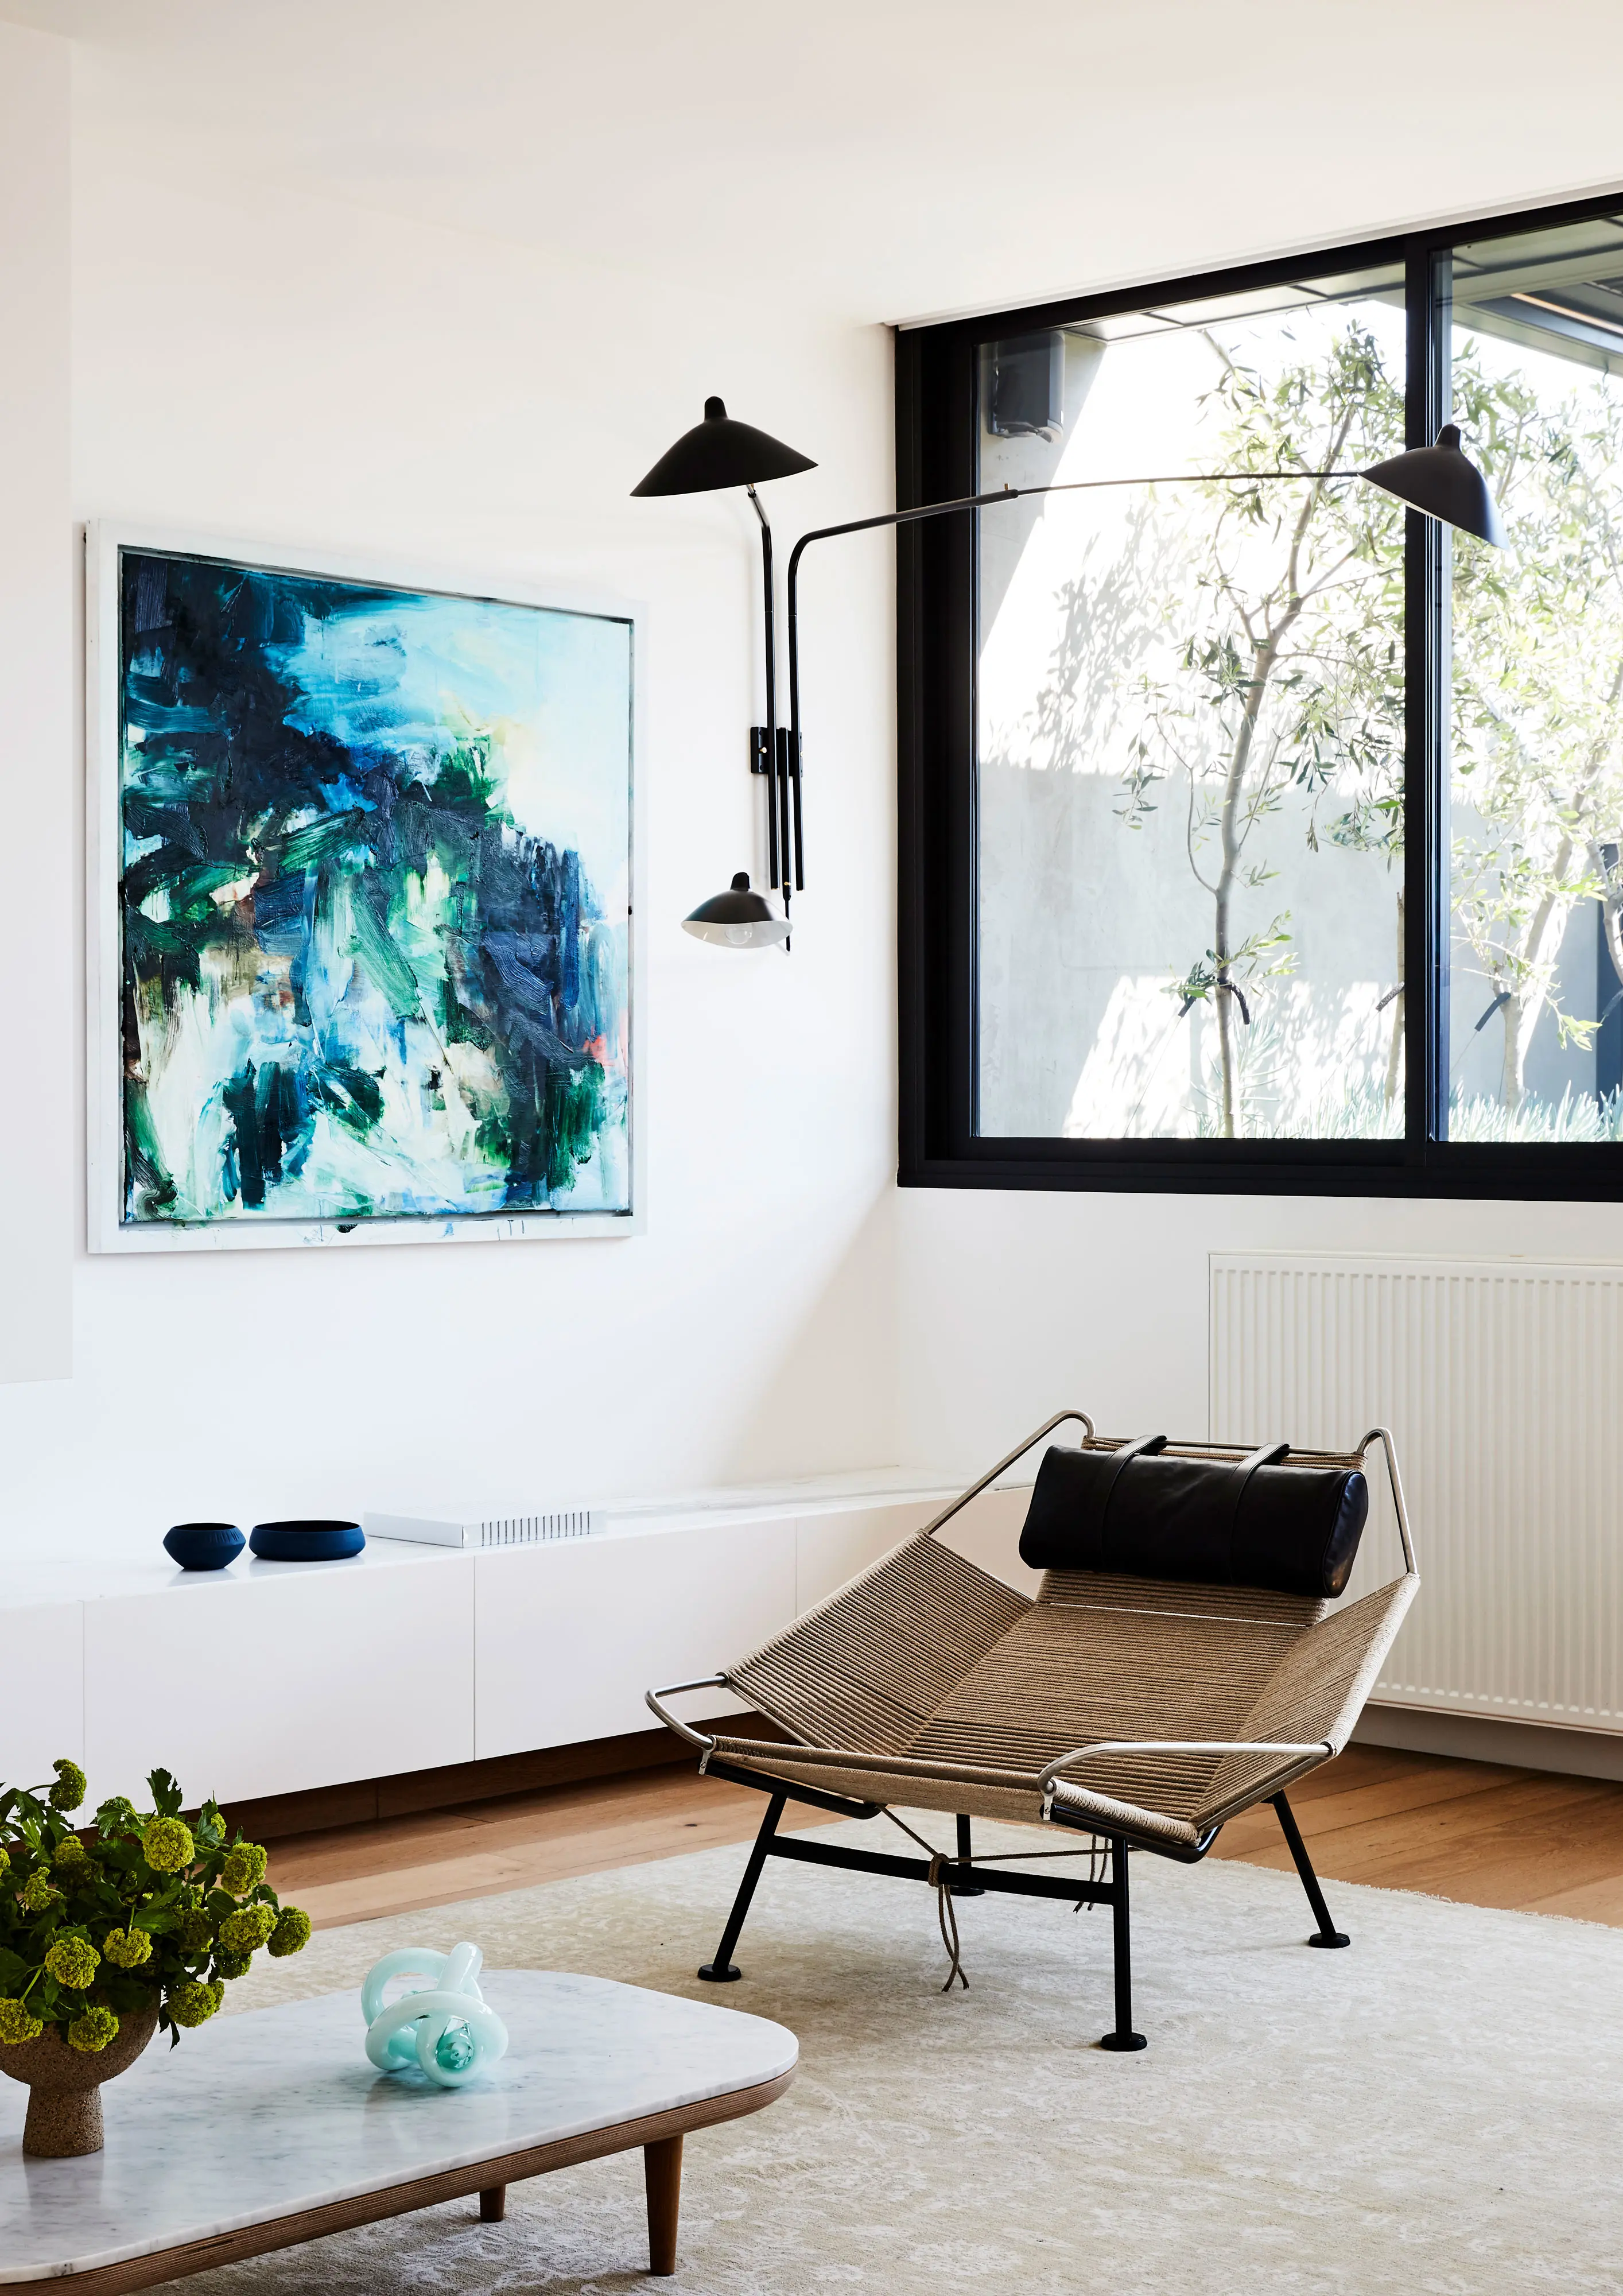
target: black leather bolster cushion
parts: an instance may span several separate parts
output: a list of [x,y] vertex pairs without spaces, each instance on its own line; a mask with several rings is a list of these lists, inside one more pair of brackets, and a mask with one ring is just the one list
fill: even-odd
[[1324,1598],[1339,1596],[1347,1587],[1368,1510],[1367,1480],[1358,1470],[1265,1464],[1241,1476],[1230,1463],[1139,1453],[1119,1466],[1113,1454],[1053,1447],[1042,1461],[1020,1543],[1021,1560],[1031,1569],[1087,1570],[1203,1584],[1234,1584]]

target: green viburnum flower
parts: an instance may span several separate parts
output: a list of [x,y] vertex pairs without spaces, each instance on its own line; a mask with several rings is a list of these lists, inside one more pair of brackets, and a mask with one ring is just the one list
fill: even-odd
[[267,1851],[258,1845],[240,1842],[226,1853],[219,1873],[219,1886],[234,1897],[244,1898],[264,1881],[267,1866]]
[[24,2002],[14,1998],[0,1999],[0,2043],[15,2044],[37,2038],[43,2030],[42,2021],[29,2013]]
[[236,1980],[247,1974],[251,1964],[251,1956],[247,1954],[216,1954],[213,1975],[222,1980]]
[[284,1906],[281,1909],[268,1940],[268,1951],[272,1957],[287,1957],[302,1950],[308,1941],[312,1931],[310,1917],[303,1910],[292,1906]]
[[117,1967],[129,1969],[140,1966],[150,1958],[152,1948],[151,1937],[143,1931],[116,1928],[108,1932],[103,1940],[102,1951],[107,1960]]
[[172,1989],[167,1997],[167,2006],[173,2023],[187,2029],[200,2026],[215,2013],[219,2005],[213,1989],[209,1984],[189,1980]]
[[28,1877],[19,1895],[20,1904],[25,1911],[31,1913],[43,1912],[54,1903],[60,1902],[61,1893],[53,1888],[47,1874],[42,1870],[37,1870]]
[[73,1990],[83,1990],[93,1982],[102,1956],[87,1940],[71,1937],[57,1938],[46,1950],[44,1960],[46,1972],[61,1986]]
[[9,1855],[4,1848],[0,1848],[0,1877],[10,1868],[11,1860]]
[[229,1955],[250,1954],[268,1940],[277,1926],[278,1915],[272,1907],[261,1905],[240,1910],[225,1916],[219,1925],[218,1941]]
[[177,1943],[184,1953],[194,1956],[207,1951],[214,1942],[214,1925],[207,1912],[200,1908],[193,1908],[183,1914],[176,1926],[175,1935]]
[[66,1812],[79,1808],[86,1797],[87,1783],[85,1772],[72,1760],[63,1758],[53,1761],[53,1767],[56,1775],[56,1784],[50,1789],[49,1799],[51,1806],[59,1811]]
[[66,1872],[75,1868],[87,1868],[92,1863],[86,1847],[76,1833],[65,1836],[52,1853],[51,1862],[53,1868]]
[[147,1820],[142,1833],[142,1850],[148,1865],[157,1872],[174,1873],[182,1871],[193,1863],[196,1849],[191,1830],[178,1818],[158,1816]]
[[105,2006],[92,2005],[69,2025],[67,2037],[70,2046],[84,2054],[96,2054],[115,2038],[119,2029],[119,2020],[114,2012]]

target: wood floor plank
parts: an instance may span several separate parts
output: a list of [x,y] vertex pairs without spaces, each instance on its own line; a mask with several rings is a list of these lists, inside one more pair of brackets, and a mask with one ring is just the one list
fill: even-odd
[[1343,1790],[1343,1782],[1354,1778],[1359,1785],[1381,1784],[1389,1780],[1471,1770],[1483,1766],[1441,1761],[1437,1758],[1398,1750],[1363,1746],[1355,1742],[1334,1760],[1308,1774],[1291,1789],[1293,1798],[1309,1800]]
[[[1323,1878],[1415,1890],[1463,1901],[1522,1910],[1555,1910],[1623,1926],[1623,1787],[1611,1782],[1437,1760],[1411,1771],[1414,1792],[1369,1794],[1359,1788],[1312,1800],[1293,1790],[1291,1799],[1316,1866]],[[1270,1811],[1253,1811],[1226,1829],[1217,1848],[1246,1861],[1288,1872],[1291,1861]],[[1349,1760],[1346,1756],[1315,1775],[1326,1779]]]
[[[1485,1765],[1430,1761],[1394,1775],[1368,1780],[1349,1752],[1313,1772],[1291,1789],[1290,1799],[1305,1834],[1320,1842],[1337,1832],[1361,1830],[1419,1811],[1496,1792],[1527,1774]],[[1214,1854],[1244,1857],[1254,1848],[1272,1848],[1280,1839],[1275,1814],[1266,1805],[1229,1822]],[[1320,1781],[1316,1794],[1305,1793],[1304,1787]]]
[[[1504,1786],[1467,1802],[1434,1803],[1389,1817],[1359,1841],[1357,1853],[1366,1859],[1371,1849],[1388,1859],[1430,1857],[1449,1843],[1466,1844],[1527,1824],[1546,1822],[1562,1813],[1587,1813],[1593,1822],[1605,1824],[1612,1805],[1606,1787],[1595,1782],[1550,1778],[1516,1786]],[[1347,1832],[1341,1828],[1326,1837],[1326,1849],[1339,1851]]]
[[[486,1857],[514,1844],[532,1841],[538,1835],[582,1834],[616,1830],[643,1816],[679,1824],[690,1799],[662,1794],[658,1785],[640,1780],[633,1792],[622,1779],[559,1789],[490,1804],[481,1812],[442,1812],[374,1823],[365,1829],[365,1839],[349,1840],[348,1830],[287,1839],[272,1846],[273,1865],[291,1883],[360,1871],[389,1872],[404,1863],[435,1862],[462,1856]],[[703,1811],[715,1809],[715,1796],[690,1798]],[[742,1803],[756,1800],[745,1790],[734,1788]]]
[[1356,1877],[1383,1886],[1413,1888],[1498,1906],[1521,1905],[1550,1894],[1553,1871],[1560,1874],[1562,1888],[1592,1885],[1623,1869],[1623,1843],[1613,1831],[1585,1834],[1535,1824],[1496,1829],[1488,1834],[1365,1859],[1364,1871]]
[[[272,1845],[269,1879],[280,1894],[304,1907],[317,1928],[325,1928],[752,1839],[766,1808],[761,1794],[683,1770],[662,1769],[543,1791],[458,1812],[436,1812],[286,1839]],[[827,1814],[802,1805],[784,1812],[785,1829],[827,1824]]]
[[1525,1900],[1520,1910],[1586,1920],[1623,1927],[1623,1873],[1613,1873],[1603,1879],[1574,1888],[1564,1888]]

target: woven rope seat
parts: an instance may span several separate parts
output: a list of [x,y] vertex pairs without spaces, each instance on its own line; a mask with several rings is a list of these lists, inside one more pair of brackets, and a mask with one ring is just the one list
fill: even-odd
[[[1274,1802],[1327,1944],[1344,1940],[1332,1927],[1283,1794],[1286,1785],[1343,1751],[1419,1583],[1390,1434],[1376,1428],[1351,1452],[1102,1438],[1075,1411],[1052,1419],[920,1531],[775,1638],[704,1682],[649,1693],[652,1710],[701,1750],[701,1767],[774,1796],[727,1936],[706,1975],[724,1977],[764,1858],[770,1854],[929,1879],[940,1890],[1089,1897],[1117,1904],[1118,2036],[1111,2046],[1137,2046],[1123,2002],[1128,1849],[1195,1863],[1227,1820],[1264,1800]],[[1080,1446],[1051,1448],[1042,1464],[1021,1540],[1022,1559],[1044,1569],[1034,1600],[966,1561],[935,1536],[961,1508],[1065,1421],[1082,1424]],[[922,1864],[776,1836],[785,1798],[866,1818],[893,1804],[953,1814],[959,1853]],[[1079,1832],[1113,1854],[1109,1883],[996,1874],[969,1848],[972,1816]],[[1360,1599],[1341,1602],[1368,1504],[1363,1461],[1373,1443],[1381,1444],[1406,1565],[1403,1576]],[[690,1730],[663,1702],[678,1691],[724,1685],[783,1733],[782,1740]]]

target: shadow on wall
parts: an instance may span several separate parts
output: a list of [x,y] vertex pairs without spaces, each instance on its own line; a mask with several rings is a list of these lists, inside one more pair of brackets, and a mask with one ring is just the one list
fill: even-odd
[[718,1374],[725,1375],[725,1354],[734,1353],[740,1379],[763,1371],[764,1382],[745,1432],[726,1456],[723,1473],[727,1482],[751,1483],[894,1464],[897,1453],[896,1189],[889,1185],[864,1217],[829,1280],[795,1319],[784,1322],[783,1305],[769,1295],[741,1303],[741,1323],[716,1343]]

